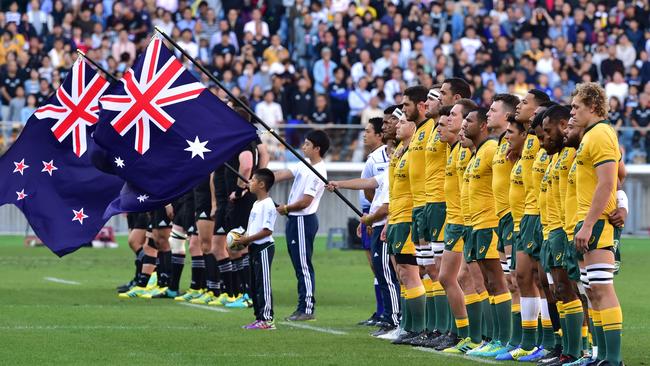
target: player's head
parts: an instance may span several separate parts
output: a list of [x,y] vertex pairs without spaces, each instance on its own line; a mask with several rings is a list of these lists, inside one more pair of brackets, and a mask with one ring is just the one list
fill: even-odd
[[512,150],[517,152],[517,156],[520,154],[527,136],[527,131],[525,127],[522,123],[513,120],[508,123],[505,138],[509,143]]
[[469,99],[464,98],[455,102],[453,106],[450,111],[449,117],[447,122],[449,131],[451,133],[457,133],[461,130],[461,126],[465,117],[471,112],[476,110],[478,107],[476,103]]
[[604,89],[596,83],[590,82],[578,84],[572,95],[571,110],[571,116],[575,119],[575,123],[580,127],[584,128],[600,120],[607,118],[608,112],[608,105],[606,95]]
[[428,90],[424,86],[419,85],[406,88],[404,92],[403,105],[402,109],[408,120],[418,123],[422,121],[426,110],[425,102],[427,101]]
[[439,112],[440,114],[438,119],[437,128],[440,134],[440,140],[444,142],[456,141],[457,139],[450,134],[449,123],[449,114],[451,110],[451,106],[445,106],[440,108]]
[[441,87],[440,92],[441,105],[445,106],[454,104],[458,100],[464,98],[471,98],[471,90],[470,86],[464,79],[458,78],[449,78],[444,80]]
[[474,141],[475,142],[484,140],[488,136],[487,123],[487,109],[481,107],[467,114],[463,122],[465,123],[465,137]]
[[509,116],[514,114],[516,108],[520,101],[517,96],[510,94],[502,93],[504,94],[498,94],[493,97],[493,101],[490,107],[487,116],[489,130],[503,130],[507,125]]
[[568,122],[565,130],[564,145],[568,147],[572,147],[577,149],[579,147],[582,136],[584,129],[576,124],[575,120],[572,116]]
[[383,134],[382,135],[383,118],[379,117],[374,117],[376,118],[371,118],[365,128],[363,138],[364,142],[364,146],[373,150],[380,146],[381,146]]
[[308,133],[305,138],[305,142],[303,144],[302,149],[306,156],[311,159],[317,156],[323,158],[326,154],[328,150],[330,145],[330,141],[328,135],[324,131],[320,130],[313,130]]
[[249,189],[251,193],[256,194],[260,192],[269,192],[273,185],[275,181],[274,173],[270,170],[266,168],[263,168],[256,170],[251,179],[249,185]]
[[529,123],[531,117],[534,113],[537,108],[544,103],[549,101],[550,99],[547,94],[537,89],[531,89],[522,100],[518,104],[515,112],[515,116],[516,120],[526,125]]
[[425,103],[426,108],[425,115],[426,118],[435,118],[439,116],[440,102],[440,85],[434,85],[432,89],[428,90],[427,99]]
[[564,131],[570,117],[570,109],[560,105],[556,105],[549,108],[544,112],[542,126],[544,133],[545,148],[549,154],[554,154],[559,152],[562,148],[564,144]]
[[406,115],[402,114],[398,121],[396,131],[396,136],[399,141],[405,141],[411,138],[416,128],[416,123],[406,118]]
[[384,110],[383,124],[382,128],[383,136],[385,141],[390,140],[396,140],[396,127],[399,117],[402,113],[401,109],[402,105],[392,105]]

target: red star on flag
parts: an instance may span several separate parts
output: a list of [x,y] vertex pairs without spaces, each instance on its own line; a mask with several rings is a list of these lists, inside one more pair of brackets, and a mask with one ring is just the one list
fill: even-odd
[[53,159],[48,162],[42,161],[42,162],[44,166],[41,172],[47,172],[51,177],[54,170],[58,170],[58,169],[53,163]]
[[29,167],[30,166],[26,165],[23,158],[20,162],[14,162],[15,166],[13,173],[19,172],[22,176],[23,175],[23,171]]
[[79,221],[79,223],[83,225],[83,220],[86,218],[88,218],[88,216],[84,214],[84,209],[82,208],[78,211],[73,209],[74,216],[72,220],[73,221]]
[[22,191],[18,191],[16,192],[17,196],[17,201],[19,201],[24,199],[29,195],[24,193],[24,189],[20,190]]

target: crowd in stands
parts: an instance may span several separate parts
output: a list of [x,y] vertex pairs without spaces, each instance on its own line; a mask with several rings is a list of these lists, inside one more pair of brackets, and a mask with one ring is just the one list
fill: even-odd
[[[604,85],[610,100],[610,120],[617,129],[629,163],[645,163],[650,157],[650,1],[524,0],[469,1],[391,0],[136,0],[119,1],[93,0],[35,0],[12,2],[3,1],[0,16],[0,83],[3,141],[7,146],[38,105],[61,83],[76,57],[78,48],[119,78],[146,46],[156,26],[174,37],[185,50],[202,63],[236,95],[246,96],[259,116],[269,125],[364,125],[372,117],[381,116],[384,108],[400,102],[405,88],[417,84],[429,87],[450,77],[464,77],[473,86],[473,99],[482,106],[490,106],[494,94],[508,92],[522,96],[531,88],[543,89],[554,101],[567,103],[577,82],[597,81]],[[333,160],[363,160],[358,129],[341,129],[334,133]],[[284,130],[290,141],[299,141],[300,129]],[[187,66],[207,85],[211,81],[188,62]],[[277,146],[272,151],[276,160],[286,157]]]

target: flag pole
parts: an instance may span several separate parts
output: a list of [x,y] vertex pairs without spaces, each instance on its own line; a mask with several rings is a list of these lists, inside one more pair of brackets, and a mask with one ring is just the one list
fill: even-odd
[[[321,174],[302,156],[267,124],[247,105],[238,98],[201,64],[197,62],[195,58],[190,55],[168,35],[163,30],[156,26],[155,30],[161,35],[190,61],[215,83],[219,88],[226,92],[229,98],[240,107],[244,109],[252,118],[255,122],[260,124],[265,129],[287,149],[313,172],[320,180],[326,184],[330,182]],[[355,206],[336,188],[333,192],[360,217],[364,214]]]
[[[103,67],[93,60],[87,57],[83,51],[77,50],[78,54],[90,63],[97,69],[103,73],[113,82],[118,82],[119,80],[114,76],[106,70]],[[224,166],[237,176],[244,182],[247,184],[249,183],[248,179],[243,176],[240,172],[226,162]]]

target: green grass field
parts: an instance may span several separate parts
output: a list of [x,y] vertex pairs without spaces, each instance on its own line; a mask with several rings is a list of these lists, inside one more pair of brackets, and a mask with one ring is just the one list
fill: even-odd
[[[311,329],[294,328],[281,321],[294,310],[296,298],[296,283],[283,239],[279,241],[273,268],[273,285],[277,331],[245,331],[240,326],[253,320],[252,309],[219,311],[203,307],[190,307],[167,300],[118,300],[114,287],[132,277],[132,255],[123,237],[119,249],[82,249],[60,260],[45,248],[24,248],[20,237],[0,236],[0,324],[1,364],[14,365],[55,364],[63,365],[128,364],[150,365],[209,364],[348,365],[443,364],[447,366],[481,364],[468,358],[446,356],[405,346],[395,346],[369,336],[369,328],[354,325],[372,313],[375,300],[365,254],[358,251],[327,251],[321,239],[315,254],[316,277],[317,321],[305,324]],[[617,287],[624,311],[624,356],[627,365],[650,365],[650,357],[645,348],[650,331],[650,291],[647,287],[650,240],[624,239],[623,244],[623,268],[617,279]],[[188,260],[182,279],[182,289],[187,287],[190,273]],[[69,284],[52,282],[52,278],[74,282]],[[480,363],[497,364],[489,359]]]

